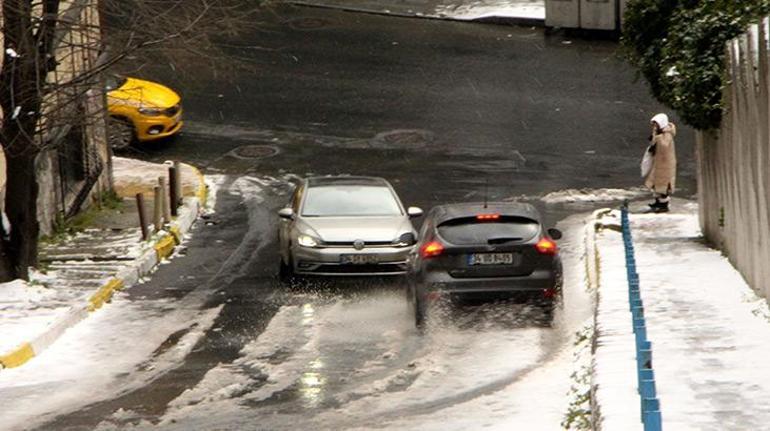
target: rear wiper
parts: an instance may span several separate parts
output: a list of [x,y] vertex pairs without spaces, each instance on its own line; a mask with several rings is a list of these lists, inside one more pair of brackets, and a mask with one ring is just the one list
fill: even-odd
[[498,238],[494,238],[488,239],[488,244],[501,244],[509,242],[521,241],[524,238],[518,237],[500,237]]

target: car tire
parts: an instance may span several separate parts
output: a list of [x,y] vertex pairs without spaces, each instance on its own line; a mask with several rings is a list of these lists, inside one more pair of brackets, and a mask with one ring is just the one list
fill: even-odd
[[279,257],[279,279],[284,282],[290,281],[294,276],[293,265],[290,257],[289,263],[285,263],[283,257]]
[[413,303],[413,307],[415,323],[416,328],[421,331],[425,329],[427,318],[427,304],[425,296],[419,292],[414,288]]
[[127,119],[120,117],[109,117],[107,127],[107,135],[108,141],[112,148],[116,150],[119,150],[127,148],[135,141],[136,137],[133,124]]

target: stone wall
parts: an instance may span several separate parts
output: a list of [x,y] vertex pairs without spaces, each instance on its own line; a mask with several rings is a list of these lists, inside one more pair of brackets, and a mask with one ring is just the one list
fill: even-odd
[[[38,156],[37,168],[40,193],[38,200],[38,217],[41,224],[41,235],[50,234],[56,220],[70,213],[84,197],[83,208],[111,187],[111,153],[107,143],[105,116],[106,112],[104,90],[99,80],[86,80],[81,84],[69,85],[87,71],[92,70],[96,65],[101,48],[100,18],[97,0],[66,0],[61,3],[56,40],[56,50],[57,68],[47,76],[48,82],[59,84],[59,89],[46,95],[43,108],[44,116],[42,127],[46,150]],[[71,178],[65,174],[66,169],[65,162],[69,157],[68,145],[82,145],[82,149],[73,153],[82,155],[82,166],[86,179]]]
[[760,25],[752,26],[746,33],[729,43],[727,47],[730,82],[724,92],[726,107],[721,129],[717,132],[699,132],[696,138],[701,227],[707,239],[715,246],[721,249],[754,289],[766,297],[770,297],[770,66],[768,38],[769,20],[765,19]]

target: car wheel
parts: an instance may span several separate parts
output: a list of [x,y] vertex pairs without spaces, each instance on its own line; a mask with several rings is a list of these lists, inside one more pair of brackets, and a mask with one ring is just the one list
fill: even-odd
[[135,141],[135,133],[133,125],[129,120],[117,117],[109,117],[108,124],[108,141],[113,149],[124,149],[130,146]]
[[279,279],[285,282],[290,280],[294,276],[293,265],[290,259],[288,264],[284,262],[283,257],[279,257]]
[[418,330],[423,330],[425,326],[427,319],[427,305],[425,296],[420,292],[415,289],[413,299],[414,302],[413,307],[414,311],[415,325]]
[[408,277],[405,277],[404,280],[405,292],[405,296],[407,304],[410,310],[413,305],[414,299],[414,293],[413,295],[414,288]]

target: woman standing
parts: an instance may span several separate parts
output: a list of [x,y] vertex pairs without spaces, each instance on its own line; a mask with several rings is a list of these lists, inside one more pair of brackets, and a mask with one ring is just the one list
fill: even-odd
[[674,139],[676,132],[676,126],[670,122],[666,114],[661,113],[654,116],[651,120],[652,131],[651,144],[648,150],[652,156],[651,168],[645,178],[645,186],[651,189],[656,200],[649,205],[653,212],[668,212],[670,199],[675,189],[676,179],[676,167],[677,163]]

